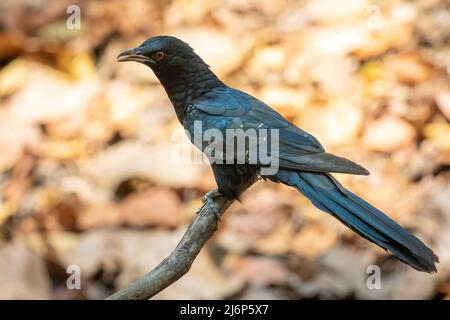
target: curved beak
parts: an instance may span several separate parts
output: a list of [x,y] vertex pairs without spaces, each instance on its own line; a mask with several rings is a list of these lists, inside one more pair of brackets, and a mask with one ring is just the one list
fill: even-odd
[[143,54],[140,50],[140,48],[132,48],[134,49],[129,49],[124,51],[117,56],[117,62],[136,61],[134,62],[147,63],[145,62],[151,63],[155,63],[155,61],[150,58],[149,58]]

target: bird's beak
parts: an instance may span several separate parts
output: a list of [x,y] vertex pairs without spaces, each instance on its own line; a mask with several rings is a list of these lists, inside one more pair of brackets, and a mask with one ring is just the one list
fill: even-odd
[[148,62],[149,63],[155,63],[155,61],[150,58],[146,57],[140,50],[140,48],[132,48],[134,49],[129,49],[124,51],[117,56],[117,62],[121,62],[132,61],[144,63]]

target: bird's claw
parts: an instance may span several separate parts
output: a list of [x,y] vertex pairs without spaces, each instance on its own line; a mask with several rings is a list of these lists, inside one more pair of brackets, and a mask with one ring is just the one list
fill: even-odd
[[214,198],[218,197],[222,195],[218,190],[219,189],[214,189],[206,193],[202,199],[203,205],[197,210],[197,214],[206,206],[208,205],[211,209],[219,222],[221,221],[221,217],[219,211],[218,211],[214,202]]
[[221,221],[221,217],[215,205],[213,198],[208,197],[208,198],[205,199],[204,205],[209,205],[209,206],[213,212],[215,216],[219,222]]

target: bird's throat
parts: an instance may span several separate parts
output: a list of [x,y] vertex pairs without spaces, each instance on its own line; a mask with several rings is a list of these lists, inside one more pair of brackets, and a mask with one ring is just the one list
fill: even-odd
[[163,71],[154,70],[156,75],[160,81],[173,105],[178,118],[181,123],[183,122],[183,115],[185,106],[197,98],[208,92],[212,89],[218,86],[224,85],[222,81],[212,72],[206,64],[194,69],[167,69]]

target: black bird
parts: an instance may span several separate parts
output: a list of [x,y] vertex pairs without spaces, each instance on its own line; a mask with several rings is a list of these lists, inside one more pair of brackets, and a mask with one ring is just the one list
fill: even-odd
[[[436,271],[435,264],[439,258],[422,242],[383,213],[344,187],[331,176],[330,172],[367,175],[368,171],[352,161],[327,153],[316,138],[291,123],[267,105],[252,96],[227,86],[211,71],[209,67],[193,50],[188,44],[174,37],[168,36],[155,36],[145,41],[138,47],[124,51],[117,57],[117,61],[137,61],[151,68],[160,81],[175,109],[177,117],[188,133],[193,141],[195,121],[201,121],[203,130],[214,128],[226,134],[227,129],[243,129],[258,128],[269,129],[267,138],[270,139],[270,129],[277,129],[279,148],[276,156],[280,168],[275,174],[264,175],[261,170],[268,165],[254,158],[251,163],[248,158],[245,163],[211,163],[218,189],[207,194],[206,199],[210,201],[219,194],[232,199],[238,199],[242,192],[260,177],[291,186],[303,193],[316,207],[332,215],[360,235],[391,253],[399,259],[417,270],[431,273]],[[202,143],[199,147],[204,153],[209,144]]]

